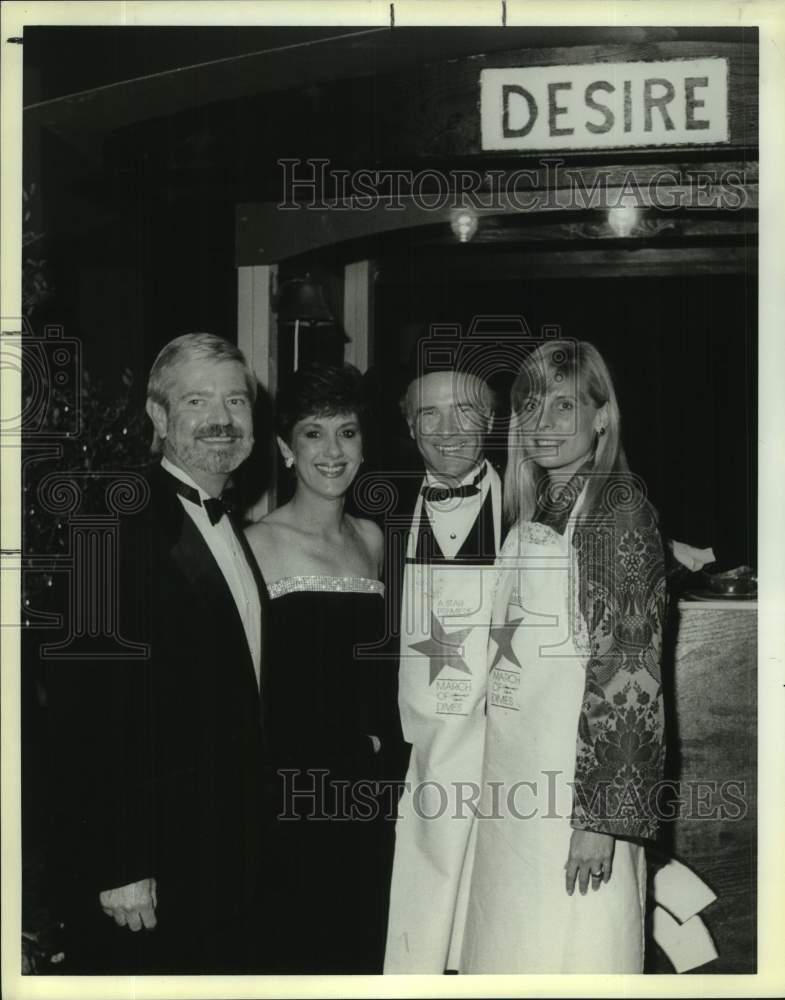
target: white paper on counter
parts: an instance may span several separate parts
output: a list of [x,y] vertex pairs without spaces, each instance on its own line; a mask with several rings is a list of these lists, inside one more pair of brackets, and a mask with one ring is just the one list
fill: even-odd
[[665,909],[682,923],[698,913],[717,898],[715,893],[688,867],[675,859],[671,859],[656,872],[653,882],[654,899],[657,904]]
[[715,561],[715,556],[711,548],[699,549],[682,542],[673,540],[671,543],[672,552],[677,561],[693,572],[699,571],[706,565]]
[[682,973],[698,967],[717,958],[718,954],[710,935],[700,916],[696,915],[681,924],[660,906],[655,906],[653,913],[653,938],[669,959],[677,973]]

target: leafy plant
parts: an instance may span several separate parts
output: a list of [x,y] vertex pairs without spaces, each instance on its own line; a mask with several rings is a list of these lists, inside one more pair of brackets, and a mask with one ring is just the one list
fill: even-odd
[[37,255],[43,247],[46,235],[43,231],[36,231],[34,224],[34,213],[38,208],[38,190],[35,182],[31,182],[30,186],[23,190],[23,207],[22,258],[23,262],[22,277],[22,300],[24,316],[29,319],[33,312],[45,301],[51,297],[54,289],[48,277],[46,268],[47,258]]
[[[41,502],[39,487],[43,479],[54,471],[79,473],[80,513],[104,513],[103,500],[106,473],[143,470],[149,461],[150,432],[147,428],[131,371],[127,368],[122,374],[120,391],[113,391],[83,370],[77,400],[78,426],[70,436],[63,436],[73,424],[74,397],[52,385],[44,419],[34,438],[57,438],[61,451],[60,458],[26,462],[23,489],[23,550],[28,570],[24,575],[24,597],[26,605],[35,607],[52,584],[52,573],[33,571],[31,557],[65,555],[68,550],[68,519],[47,510]],[[23,373],[23,408],[28,405],[34,392],[27,373]]]

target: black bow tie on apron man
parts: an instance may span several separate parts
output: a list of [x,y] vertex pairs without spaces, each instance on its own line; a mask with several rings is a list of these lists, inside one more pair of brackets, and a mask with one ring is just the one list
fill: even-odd
[[479,484],[487,473],[487,464],[483,464],[483,466],[474,478],[471,484],[465,484],[455,488],[435,486],[426,486],[422,488],[422,495],[426,502],[442,502],[449,499],[477,495],[480,491]]
[[208,498],[203,501],[196,489],[178,479],[175,488],[178,494],[198,506],[203,506],[212,526],[216,525],[225,514],[230,514],[236,509],[236,495],[234,489],[230,488],[224,491],[219,498]]

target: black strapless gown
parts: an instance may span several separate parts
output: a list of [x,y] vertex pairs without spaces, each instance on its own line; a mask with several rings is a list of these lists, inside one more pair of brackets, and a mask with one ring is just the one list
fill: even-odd
[[362,652],[358,647],[380,641],[385,622],[383,588],[378,581],[320,576],[286,578],[270,586],[268,674],[266,688],[272,766],[270,835],[265,868],[273,874],[266,910],[272,919],[270,933],[274,970],[283,973],[378,973],[382,972],[398,787],[406,765],[397,707],[397,663]]

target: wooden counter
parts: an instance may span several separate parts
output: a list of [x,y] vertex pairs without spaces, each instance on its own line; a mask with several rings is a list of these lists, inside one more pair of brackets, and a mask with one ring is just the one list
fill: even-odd
[[[719,959],[696,970],[705,973],[754,973],[756,965],[757,789],[757,601],[685,601],[671,610],[663,680],[668,714],[668,777],[680,781],[681,816],[664,825],[662,843],[666,850],[694,869],[719,897],[701,913],[719,952]],[[652,971],[673,971],[659,949],[651,948],[647,966]]]

